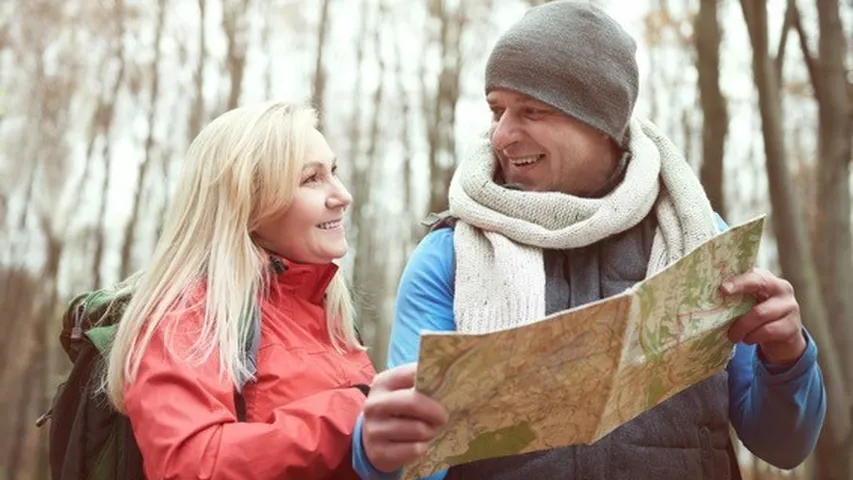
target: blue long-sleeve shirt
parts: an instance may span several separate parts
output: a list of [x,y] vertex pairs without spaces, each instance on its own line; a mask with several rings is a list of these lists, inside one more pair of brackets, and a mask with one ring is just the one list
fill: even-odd
[[[768,365],[759,359],[755,345],[738,344],[733,357],[727,366],[730,403],[730,421],[744,445],[760,458],[780,468],[792,468],[802,462],[814,448],[824,420],[826,409],[825,390],[821,372],[817,362],[817,346],[804,329],[807,347],[800,359],[791,366]],[[455,255],[452,229],[444,228],[428,234],[413,252],[400,280],[389,347],[388,368],[417,361],[421,331],[455,331],[453,312]],[[364,479],[391,479],[397,477],[397,472],[388,474],[375,470],[365,456],[361,438],[362,418],[358,419],[353,438],[353,462],[356,472]],[[443,480],[446,470],[429,476],[427,480]]]

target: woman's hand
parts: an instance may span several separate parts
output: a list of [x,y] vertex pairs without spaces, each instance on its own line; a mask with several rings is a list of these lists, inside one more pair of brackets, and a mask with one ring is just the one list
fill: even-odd
[[366,455],[375,469],[385,472],[392,472],[417,459],[425,453],[428,445],[448,419],[447,413],[441,404],[414,389],[416,364],[412,363],[383,371],[376,376],[365,404],[362,432],[362,440]]

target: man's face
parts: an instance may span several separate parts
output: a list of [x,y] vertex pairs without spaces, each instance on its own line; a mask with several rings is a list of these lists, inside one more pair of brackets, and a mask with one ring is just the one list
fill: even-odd
[[490,139],[506,183],[516,185],[526,191],[556,191],[582,197],[591,195],[604,185],[613,173],[618,161],[615,145],[605,134],[560,112],[551,106],[527,96],[508,90],[494,89],[486,96],[492,112]]

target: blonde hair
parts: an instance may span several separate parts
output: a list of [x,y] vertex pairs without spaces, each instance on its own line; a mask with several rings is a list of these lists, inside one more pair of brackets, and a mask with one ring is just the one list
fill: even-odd
[[[150,266],[131,280],[133,295],[123,314],[109,355],[105,380],[106,392],[117,409],[123,409],[123,390],[127,382],[134,381],[146,349],[165,316],[188,298],[193,285],[206,285],[203,323],[190,355],[203,362],[218,349],[220,373],[233,380],[252,376],[242,348],[253,327],[244,314],[263,292],[269,269],[269,256],[251,239],[251,234],[261,223],[289,206],[298,182],[305,159],[306,137],[316,128],[317,118],[313,109],[281,102],[273,102],[229,110],[214,120],[202,130],[190,146],[174,198],[171,203]],[[336,350],[361,349],[354,330],[354,312],[350,293],[339,270],[327,288],[325,306],[330,341]]]

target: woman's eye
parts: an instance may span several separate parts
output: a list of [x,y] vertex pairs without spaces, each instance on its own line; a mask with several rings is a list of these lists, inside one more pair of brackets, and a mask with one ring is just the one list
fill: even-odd
[[317,181],[318,180],[318,176],[317,174],[313,174],[303,179],[302,184],[312,183]]

